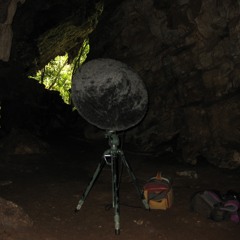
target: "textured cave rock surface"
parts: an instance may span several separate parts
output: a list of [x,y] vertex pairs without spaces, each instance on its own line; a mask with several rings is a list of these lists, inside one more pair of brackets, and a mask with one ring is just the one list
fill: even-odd
[[[179,155],[182,161],[194,164],[202,159],[206,159],[218,167],[237,168],[240,164],[240,81],[239,77],[240,69],[240,42],[239,38],[240,20],[239,13],[240,7],[238,1],[228,0],[177,0],[167,1],[147,0],[137,1],[133,0],[119,1],[106,1],[102,15],[99,17],[101,7],[99,1],[39,1],[27,0],[24,4],[18,7],[12,24],[13,36],[11,54],[9,62],[0,62],[0,95],[2,103],[7,102],[12,104],[12,109],[17,109],[22,101],[30,96],[37,102],[37,98],[41,93],[33,95],[32,90],[32,82],[26,79],[26,75],[42,67],[52,58],[67,51],[73,57],[85,37],[89,35],[91,48],[88,60],[99,58],[111,58],[122,61],[134,69],[144,81],[149,93],[149,108],[146,116],[143,121],[134,128],[126,132],[126,141],[132,144],[140,151],[159,155],[164,151],[171,151]],[[29,114],[30,109],[36,110],[33,104],[26,106],[25,101],[22,115],[32,122],[36,119],[33,114]],[[69,116],[65,110],[58,113],[62,116]],[[24,122],[22,119],[14,125],[22,126]],[[42,94],[51,95],[38,86]],[[53,106],[63,105],[58,102]],[[47,116],[44,121],[47,122]]]
[[0,222],[1,229],[11,228],[15,229],[26,228],[32,227],[33,223],[33,222],[26,212],[19,206],[16,204],[12,202],[7,200],[0,197]]

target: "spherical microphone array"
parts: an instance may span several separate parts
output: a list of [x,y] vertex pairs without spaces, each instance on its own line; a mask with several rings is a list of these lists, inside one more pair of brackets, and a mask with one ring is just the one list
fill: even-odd
[[129,67],[125,64],[117,60],[100,58],[85,63],[77,70],[72,79],[72,101],[81,116],[90,123],[98,128],[106,130],[119,131],[125,130],[138,124],[146,114],[148,102],[148,96],[146,88],[140,77]]

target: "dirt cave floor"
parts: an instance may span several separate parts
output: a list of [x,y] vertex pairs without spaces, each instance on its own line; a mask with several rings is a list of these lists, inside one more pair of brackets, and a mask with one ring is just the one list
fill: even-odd
[[[185,165],[179,162],[171,156],[152,157],[134,152],[129,149],[123,149],[127,160],[130,164],[141,188],[148,179],[155,176],[157,172],[161,171],[163,175],[173,178],[173,189],[174,199],[172,207],[166,210],[145,210],[127,171],[123,169],[120,188],[120,235],[115,235],[114,222],[114,210],[110,207],[112,202],[111,170],[109,166],[105,166],[90,192],[78,214],[74,211],[102,156],[104,151],[108,148],[108,144],[100,144],[77,141],[68,141],[68,144],[52,143],[50,154],[35,156],[13,156],[6,162],[0,165],[0,197],[13,202],[22,208],[32,221],[33,225],[29,227],[7,227],[0,223],[0,240],[41,240],[120,239],[129,240],[136,239],[141,240],[152,239],[175,240],[205,240],[238,240],[240,235],[240,225],[230,221],[216,222],[190,210],[190,197],[197,191],[209,189],[215,189],[225,192],[230,189],[240,192],[240,170],[219,169],[206,163],[202,163],[195,166]],[[182,176],[175,174],[180,171],[195,171],[198,177]]]

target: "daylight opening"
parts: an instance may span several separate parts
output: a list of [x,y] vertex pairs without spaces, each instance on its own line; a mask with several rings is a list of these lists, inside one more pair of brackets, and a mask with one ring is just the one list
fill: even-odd
[[46,89],[51,90],[59,91],[60,94],[66,104],[70,104],[70,100],[71,98],[70,94],[71,82],[72,76],[77,68],[87,59],[87,54],[89,53],[90,49],[89,42],[87,38],[86,40],[84,40],[83,44],[78,53],[78,54],[70,64],[68,61],[68,56],[67,52],[65,55],[55,57],[55,59],[51,60],[45,67],[37,72],[35,76],[30,76],[30,78],[36,79],[39,83],[44,84],[44,85]]

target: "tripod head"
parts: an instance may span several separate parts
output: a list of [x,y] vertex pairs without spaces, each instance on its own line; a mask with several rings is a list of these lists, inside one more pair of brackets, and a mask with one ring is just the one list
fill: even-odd
[[[123,154],[122,150],[118,149],[119,143],[119,138],[116,132],[117,131],[107,130],[105,136],[107,139],[108,137],[108,142],[110,147],[109,149],[105,151],[103,156],[105,160],[105,162],[109,165],[111,165],[112,159],[112,157],[122,156]],[[111,160],[108,160],[109,159]]]
[[111,130],[107,130],[105,136],[107,138],[108,138],[109,145],[111,148],[111,150],[116,151],[118,149],[119,143],[119,138],[116,132],[116,131]]

